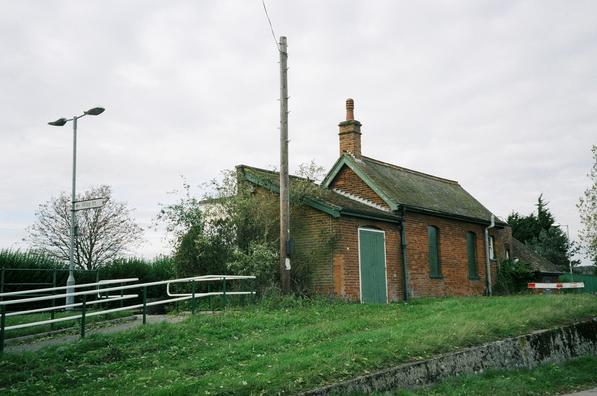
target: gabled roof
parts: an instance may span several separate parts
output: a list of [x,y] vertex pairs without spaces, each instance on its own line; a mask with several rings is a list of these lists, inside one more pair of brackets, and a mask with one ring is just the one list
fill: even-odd
[[[489,224],[492,215],[490,211],[459,185],[457,181],[449,180],[394,165],[363,156],[358,159],[348,154],[343,154],[335,164],[322,183],[324,187],[329,187],[336,176],[344,166],[347,166],[354,172],[394,210],[402,206],[412,210],[478,221]],[[503,225],[506,224],[496,218],[496,223]]]
[[555,264],[538,254],[534,252],[531,248],[515,238],[512,238],[512,257],[517,258],[529,264],[532,270],[536,272],[552,274],[562,274],[563,272],[558,269]]
[[[293,185],[298,186],[298,183],[310,183],[309,190],[303,199],[304,204],[329,214],[334,217],[339,217],[342,215],[367,218],[393,222],[400,222],[400,216],[385,210],[376,207],[375,203],[360,202],[318,185],[307,179],[295,176],[290,176],[290,189],[293,190]],[[239,176],[248,181],[276,193],[279,193],[279,173],[272,171],[257,168],[239,164],[236,168]]]

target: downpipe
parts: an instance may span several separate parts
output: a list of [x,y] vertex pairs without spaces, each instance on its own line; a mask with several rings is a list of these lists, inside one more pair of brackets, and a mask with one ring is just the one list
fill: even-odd
[[[492,296],[492,284],[490,264],[489,249],[489,229],[494,228],[495,226],[495,217],[492,213],[491,218],[491,222],[489,226],[485,228],[485,239],[486,261],[486,290],[488,296]],[[494,250],[495,252],[495,245]]]

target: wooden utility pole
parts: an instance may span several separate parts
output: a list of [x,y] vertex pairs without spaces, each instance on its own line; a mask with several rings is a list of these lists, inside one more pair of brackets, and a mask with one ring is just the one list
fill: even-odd
[[280,281],[282,292],[286,295],[290,290],[290,273],[289,240],[289,184],[288,161],[288,102],[287,69],[287,38],[281,35],[279,44],[280,64]]

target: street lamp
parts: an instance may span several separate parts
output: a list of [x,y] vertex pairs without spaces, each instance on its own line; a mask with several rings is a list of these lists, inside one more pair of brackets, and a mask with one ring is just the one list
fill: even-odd
[[54,126],[64,126],[67,122],[72,121],[73,123],[73,152],[72,183],[71,206],[70,240],[69,257],[69,275],[67,281],[67,294],[66,301],[67,309],[72,309],[72,304],[74,304],[74,295],[73,297],[75,283],[74,270],[74,253],[75,233],[76,213],[75,209],[76,191],[76,152],[77,130],[77,120],[87,115],[97,116],[103,113],[105,109],[101,107],[95,107],[78,116],[74,116],[70,119],[62,118],[47,124]]
[[[553,223],[552,226],[553,227],[557,227],[559,228],[566,227],[566,234],[568,242],[569,243],[570,243],[569,232],[569,227],[570,226],[557,223]],[[569,258],[569,269],[572,280],[573,282],[573,277],[572,264],[571,260]]]

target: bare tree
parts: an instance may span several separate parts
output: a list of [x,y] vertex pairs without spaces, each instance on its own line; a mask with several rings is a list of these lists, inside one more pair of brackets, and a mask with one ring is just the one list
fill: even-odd
[[[77,211],[75,254],[75,263],[80,268],[89,270],[94,269],[110,261],[127,252],[129,247],[136,245],[142,240],[143,229],[137,225],[125,203],[113,201],[111,197],[111,190],[109,186],[104,185],[92,188],[84,193],[77,196],[77,201],[98,198],[107,198],[107,203],[100,208]],[[36,213],[37,221],[28,229],[30,245],[32,249],[60,260],[69,261],[70,233],[70,198],[65,192],[60,195],[44,203],[40,204]]]

